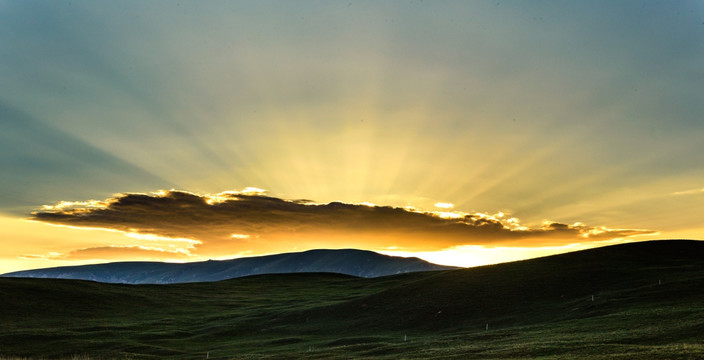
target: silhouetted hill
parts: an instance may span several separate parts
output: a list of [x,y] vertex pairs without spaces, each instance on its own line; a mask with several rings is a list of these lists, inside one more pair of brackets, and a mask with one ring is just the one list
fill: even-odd
[[14,272],[2,275],[4,277],[25,277],[87,280],[110,283],[145,284],[161,284],[195,282],[216,281],[253,275],[283,273],[320,272],[336,273],[362,277],[377,277],[410,272],[456,269],[454,267],[444,266],[430,263],[417,258],[408,258],[388,256],[369,251],[350,249],[341,250],[313,250],[302,252],[243,258],[228,260],[185,263],[141,262],[117,262],[104,264],[60,267]]

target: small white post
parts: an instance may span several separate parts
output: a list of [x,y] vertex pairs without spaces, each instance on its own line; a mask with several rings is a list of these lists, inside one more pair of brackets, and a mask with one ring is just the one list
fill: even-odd
[[661,285],[661,280],[660,278],[658,284]]
[[404,342],[408,341],[407,340],[407,336],[408,335],[404,334]]
[[206,359],[209,359],[209,352],[207,352],[206,357]]
[[489,325],[487,322],[485,330],[488,330],[489,329]]
[[593,303],[594,299],[594,295],[591,296],[591,300]]

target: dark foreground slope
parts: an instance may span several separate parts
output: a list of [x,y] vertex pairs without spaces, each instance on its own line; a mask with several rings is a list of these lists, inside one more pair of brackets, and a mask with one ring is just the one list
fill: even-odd
[[[547,320],[556,320],[601,315],[611,307],[634,301],[681,301],[691,296],[704,295],[704,271],[704,242],[668,240],[636,243],[599,248],[529,260],[441,273],[335,306],[330,313],[355,314],[348,319],[351,323],[360,311],[383,314],[388,321],[383,326],[398,330],[412,328],[436,330],[454,327],[477,327],[490,322],[495,326],[512,325]],[[321,308],[321,315],[330,316]],[[364,322],[360,322],[360,327],[366,326]]]
[[370,251],[352,249],[330,250],[321,249],[302,252],[243,258],[228,260],[184,263],[140,262],[120,262],[92,265],[59,267],[15,272],[1,275],[5,277],[25,277],[87,280],[110,283],[141,284],[164,284],[194,282],[217,281],[253,275],[287,273],[316,272],[324,272],[344,274],[361,277],[377,277],[410,272],[454,269],[455,268],[430,263],[417,258],[406,258],[383,255]]
[[614,246],[520,262],[452,271],[413,273],[373,279],[365,279],[333,274],[296,274],[256,276],[213,283],[162,285],[118,285],[66,280],[0,278],[0,357],[21,356],[56,358],[87,354],[92,358],[180,358],[184,359],[280,358],[576,358],[683,359],[704,357],[704,243],[691,241],[659,241]]

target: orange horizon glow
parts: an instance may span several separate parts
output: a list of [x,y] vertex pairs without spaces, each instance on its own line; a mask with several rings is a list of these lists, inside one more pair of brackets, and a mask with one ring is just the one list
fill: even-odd
[[[263,251],[249,250],[236,254],[230,253],[219,256],[212,254],[208,256],[191,255],[184,257],[181,251],[168,252],[169,247],[161,248],[161,257],[154,253],[128,256],[117,254],[94,258],[69,260],[64,258],[65,253],[77,246],[91,246],[101,242],[109,247],[132,247],[143,246],[129,238],[135,239],[129,233],[97,228],[90,229],[42,223],[19,218],[0,217],[0,223],[6,230],[6,234],[22,236],[25,240],[21,245],[11,248],[5,247],[0,255],[0,274],[17,271],[61,266],[80,265],[125,261],[193,262],[211,260],[223,260],[244,257],[269,255],[286,252],[297,252],[319,248],[352,248],[353,246],[330,247],[320,243],[315,247],[296,246],[276,251]],[[662,234],[645,238],[629,239],[616,239],[607,241],[583,243],[572,243],[559,246],[531,247],[489,247],[478,245],[459,247],[438,251],[428,251],[410,252],[397,249],[365,247],[361,248],[388,255],[406,257],[417,257],[436,264],[464,267],[471,267],[515,261],[628,242],[664,239],[703,239],[704,228],[687,233]],[[56,244],[48,247],[42,243]],[[49,248],[55,250],[46,252]]]
[[[439,264],[466,267],[485,265],[550,255],[608,245],[635,241],[667,238],[667,234],[639,230],[613,229],[602,226],[592,227],[579,223],[568,225],[545,221],[534,229],[521,223],[518,219],[501,212],[492,215],[479,213],[472,214],[459,211],[422,211],[415,208],[396,208],[396,210],[451,222],[470,216],[479,220],[501,225],[507,234],[542,230],[516,244],[504,239],[491,244],[488,240],[467,240],[470,244],[464,245],[433,239],[434,245],[429,242],[432,234],[424,233],[417,237],[413,233],[367,229],[361,223],[355,228],[314,228],[299,232],[267,230],[267,223],[260,224],[260,234],[226,229],[223,234],[232,241],[225,241],[215,235],[216,229],[208,226],[204,232],[193,231],[190,236],[174,236],[178,231],[168,234],[159,234],[158,227],[146,232],[138,222],[135,227],[119,226],[115,228],[82,224],[65,224],[6,217],[0,218],[5,228],[17,228],[16,234],[35,233],[35,240],[20,242],[13,248],[5,248],[2,256],[8,261],[4,261],[0,273],[46,267],[133,260],[179,262],[203,261],[210,259],[224,259],[326,248],[358,248],[395,256],[416,257]],[[247,199],[273,199],[260,188],[255,192],[246,189],[242,191],[229,191],[217,194],[202,194],[172,190],[162,190],[138,195],[151,199],[169,198],[175,194],[181,194],[202,200],[206,207],[216,207],[243,200],[236,197],[245,195]],[[130,194],[118,194],[115,198],[98,201],[61,201],[52,206],[42,206],[40,212],[63,213],[84,217],[92,211],[105,211],[120,204],[120,198]],[[552,227],[574,229],[561,238],[551,235]],[[354,209],[360,206],[372,210],[380,206],[370,203],[345,205]],[[54,244],[41,251],[32,247],[43,241]],[[611,231],[632,235],[606,237]],[[332,205],[306,202],[307,206],[319,206]],[[22,254],[10,260],[8,254]],[[438,231],[436,237],[449,236]],[[178,222],[178,211],[173,214]],[[183,207],[176,202],[175,209]],[[542,234],[551,236],[541,239]]]

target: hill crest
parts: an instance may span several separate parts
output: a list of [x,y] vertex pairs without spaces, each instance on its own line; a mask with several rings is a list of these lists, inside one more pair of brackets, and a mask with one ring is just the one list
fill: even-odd
[[212,260],[188,263],[140,262],[115,262],[103,264],[57,267],[13,272],[1,275],[3,277],[19,277],[87,280],[108,283],[145,284],[161,284],[217,281],[254,275],[288,273],[317,272],[336,273],[360,277],[371,278],[411,272],[446,270],[456,269],[455,267],[433,264],[415,257],[407,258],[384,255],[372,251],[352,249],[316,249],[308,251],[223,260]]

